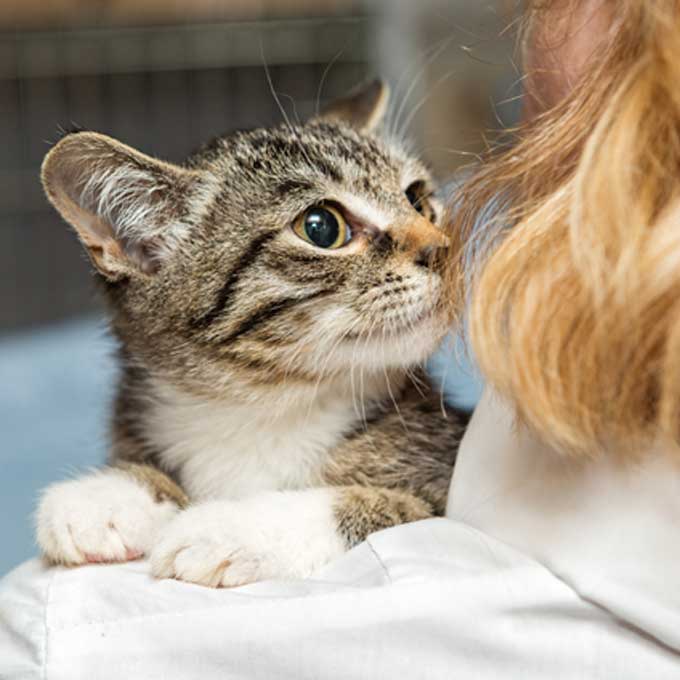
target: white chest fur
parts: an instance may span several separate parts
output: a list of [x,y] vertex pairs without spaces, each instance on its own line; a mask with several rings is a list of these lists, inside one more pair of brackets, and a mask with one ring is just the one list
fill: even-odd
[[353,428],[358,419],[352,400],[342,396],[315,399],[312,406],[293,403],[273,410],[272,404],[247,404],[203,399],[177,391],[170,387],[157,385],[155,405],[148,413],[146,425],[149,437],[162,451],[162,461],[170,468],[179,472],[180,481],[192,500],[220,498],[238,499],[266,490],[298,489],[318,484],[329,452],[347,432]]

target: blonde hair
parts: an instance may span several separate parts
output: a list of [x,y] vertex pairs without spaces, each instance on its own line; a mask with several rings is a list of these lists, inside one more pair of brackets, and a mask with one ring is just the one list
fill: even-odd
[[[514,400],[520,416],[552,445],[577,455],[589,455],[608,447],[631,457],[646,443],[661,436],[680,444],[680,42],[680,11],[676,0],[603,0],[611,4],[612,28],[569,95],[518,132],[518,142],[487,161],[465,186],[451,218],[451,231],[459,257],[451,266],[448,282],[456,308],[462,309],[465,269],[471,255],[465,244],[475,243],[474,260],[481,264],[473,275],[469,315],[473,348],[485,376],[502,393]],[[475,221],[494,202],[497,209],[494,225],[484,224],[484,241],[473,237]],[[540,2],[526,11],[529,32],[552,3]]]

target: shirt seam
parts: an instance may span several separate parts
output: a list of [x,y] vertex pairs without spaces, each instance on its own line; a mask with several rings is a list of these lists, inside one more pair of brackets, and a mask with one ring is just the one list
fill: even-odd
[[366,541],[373,555],[378,563],[382,569],[390,585],[394,583],[390,572],[379,553],[373,545],[369,537]]

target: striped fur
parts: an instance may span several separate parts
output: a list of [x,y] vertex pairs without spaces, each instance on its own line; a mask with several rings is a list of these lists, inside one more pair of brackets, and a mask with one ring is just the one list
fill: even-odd
[[[240,525],[220,538],[226,552],[246,525],[265,530],[245,513],[259,507],[257,501],[233,508],[235,500],[323,487],[328,493],[293,495],[271,502],[272,507],[290,507],[291,535],[308,525],[320,531],[305,509],[328,504],[322,515],[336,518],[327,531],[337,537],[313,558],[257,557],[258,575],[306,575],[306,567],[330,557],[338,545],[349,547],[380,527],[442,513],[464,420],[442,408],[439,397],[418,367],[441,340],[451,322],[440,296],[441,283],[434,255],[441,254],[445,240],[435,227],[439,211],[428,171],[402,146],[356,120],[376,121],[375,109],[385,92],[372,88],[373,103],[362,102],[350,125],[335,111],[302,125],[235,133],[212,141],[180,166],[170,166],[96,133],[77,133],[62,140],[47,157],[42,174],[48,197],[77,231],[92,258],[111,308],[112,329],[120,343],[121,376],[114,412],[111,460],[156,497],[173,500],[197,514],[202,503],[232,503],[210,511],[228,518],[244,513]],[[329,252],[298,238],[291,226],[304,209],[324,201],[340,206],[354,234],[345,247]],[[188,579],[215,585],[234,585],[237,577],[225,575],[232,558],[223,553],[219,575],[209,568],[185,570],[176,552],[191,539],[182,534],[192,522],[178,519],[151,560],[158,575],[207,574]],[[43,550],[53,561],[75,552],[60,550],[57,530]],[[60,498],[48,492],[41,507],[43,517]],[[116,553],[123,556],[149,550],[147,541]],[[410,186],[421,192],[417,211],[406,196]],[[276,536],[251,550],[265,550],[282,529],[272,520]],[[224,533],[231,520],[205,523]],[[202,560],[220,552],[196,549]],[[354,95],[339,108],[346,113]]]

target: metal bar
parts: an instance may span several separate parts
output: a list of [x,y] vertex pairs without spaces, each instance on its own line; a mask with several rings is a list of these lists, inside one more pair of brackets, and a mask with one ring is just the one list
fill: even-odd
[[[324,63],[337,56],[338,32],[362,39],[368,32],[367,16],[346,18],[285,20],[162,27],[36,32],[19,34],[0,33],[0,79],[54,77],[181,70],[188,68],[192,70],[257,65],[262,63],[262,45],[269,65]],[[350,53],[339,56],[339,61],[356,61],[356,56]]]

